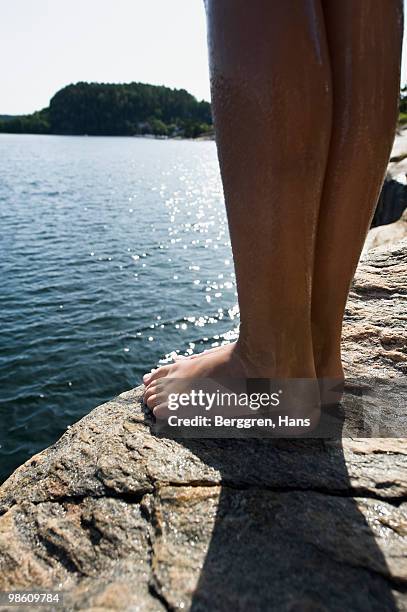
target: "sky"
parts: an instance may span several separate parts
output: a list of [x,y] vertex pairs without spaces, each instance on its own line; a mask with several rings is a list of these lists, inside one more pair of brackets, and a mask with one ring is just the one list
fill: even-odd
[[29,113],[47,106],[52,95],[63,86],[80,81],[109,82],[126,82],[137,81],[187,89],[199,99],[210,99],[207,59],[205,14],[203,0],[0,0],[0,114],[18,114]]
[[[67,84],[82,81],[109,82],[125,82],[138,81],[187,89],[199,99],[210,100],[207,58],[205,20],[203,0],[0,0],[0,114],[24,114],[46,107],[54,93]],[[402,83],[407,83],[407,40],[405,35],[403,46]]]

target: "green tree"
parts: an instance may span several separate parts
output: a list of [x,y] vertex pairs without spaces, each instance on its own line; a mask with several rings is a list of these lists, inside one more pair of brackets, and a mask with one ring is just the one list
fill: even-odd
[[113,84],[80,82],[65,87],[56,93],[51,100],[48,108],[34,114],[0,120],[0,131],[34,133],[46,133],[76,135],[132,135],[149,133],[154,135],[195,137],[211,128],[212,123],[210,103],[198,100],[184,89],[175,89],[141,83]]

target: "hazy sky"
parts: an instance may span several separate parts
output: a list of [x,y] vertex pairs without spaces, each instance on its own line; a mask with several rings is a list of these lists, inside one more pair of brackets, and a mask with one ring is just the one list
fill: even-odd
[[28,113],[48,105],[50,97],[63,86],[76,81],[121,82],[138,81],[187,89],[199,98],[209,99],[209,81],[207,63],[205,20],[203,0],[0,0],[0,113],[7,114]]
[[[187,89],[200,99],[209,99],[209,88],[203,0],[0,0],[0,56],[1,60],[0,81],[1,85],[0,112],[13,114],[28,113],[47,106],[52,95],[63,86],[78,81],[119,82],[139,81]],[[407,82],[407,62],[403,61],[403,83]],[[407,40],[404,44],[404,56],[407,61]]]

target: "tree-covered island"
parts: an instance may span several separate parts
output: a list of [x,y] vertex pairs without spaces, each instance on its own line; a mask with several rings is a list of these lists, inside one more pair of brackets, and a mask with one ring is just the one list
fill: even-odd
[[211,105],[205,101],[199,101],[184,89],[172,89],[167,87],[140,83],[116,84],[92,83],[80,82],[63,87],[52,98],[48,107],[28,115],[14,116],[0,116],[0,132],[17,133],[76,135],[98,135],[121,136],[146,135],[193,138],[212,132]]

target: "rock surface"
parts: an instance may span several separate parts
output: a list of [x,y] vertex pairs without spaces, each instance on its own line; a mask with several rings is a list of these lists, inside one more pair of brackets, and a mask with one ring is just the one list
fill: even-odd
[[363,253],[365,253],[373,248],[382,247],[387,247],[407,237],[407,209],[406,209],[399,220],[395,222],[377,227],[372,228],[368,233],[364,246]]
[[407,128],[403,127],[397,131],[393,144],[387,172],[388,176],[397,180],[405,178],[407,171]]
[[407,205],[407,128],[399,130],[395,138],[390,159],[387,170],[387,175],[384,183],[381,192],[373,218],[372,223],[372,228],[396,222],[401,216]]
[[[0,591],[15,589],[62,589],[65,610],[187,610],[368,611],[407,610],[407,443],[402,437],[331,440],[173,440],[152,436],[149,419],[141,404],[141,386],[99,407],[68,430],[57,443],[22,465],[0,489]],[[402,382],[406,372],[405,304],[407,264],[407,240],[386,251],[374,249],[360,266],[348,303],[344,336],[344,357],[348,375],[357,381],[362,377],[379,376],[389,395]]]

